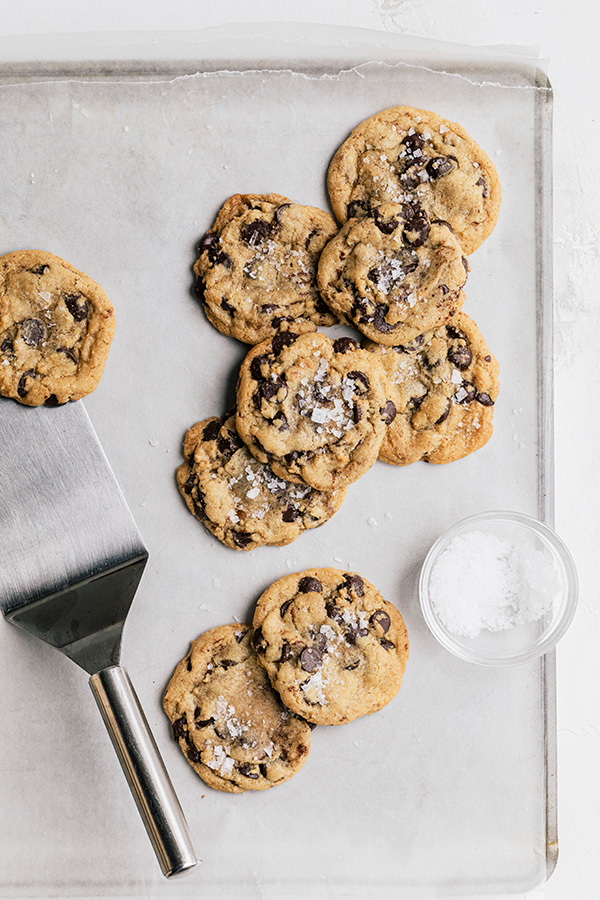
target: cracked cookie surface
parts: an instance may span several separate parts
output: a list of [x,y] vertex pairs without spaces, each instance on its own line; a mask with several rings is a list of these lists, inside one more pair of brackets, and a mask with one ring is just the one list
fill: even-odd
[[267,789],[287,781],[302,767],[310,751],[310,725],[283,707],[250,643],[252,631],[247,625],[231,624],[209,630],[192,642],[189,654],[177,665],[164,696],[163,707],[172,724],[173,735],[189,763],[210,787],[232,793]]
[[303,482],[318,490],[328,491],[345,486],[361,477],[375,462],[388,424],[395,415],[394,405],[385,394],[386,380],[378,361],[349,336],[333,340],[319,333],[296,335],[288,331],[256,346],[248,354],[241,366],[237,392],[237,427],[239,435],[259,461],[268,463],[275,474],[289,481]]
[[320,297],[316,285],[316,267],[322,248],[338,229],[330,214],[316,208],[295,203],[280,195],[235,194],[226,201],[211,228],[200,241],[198,258],[194,266],[197,294],[201,298],[209,321],[222,333],[249,344],[255,344],[291,327],[295,332],[314,331],[320,326],[331,326],[338,320]]
[[443,464],[463,458],[486,444],[493,432],[494,405],[499,393],[498,364],[473,320],[464,313],[458,313],[452,323],[424,334],[406,345],[387,347],[368,342],[365,349],[375,354],[380,361],[388,378],[388,392],[396,406],[397,415],[388,429],[381,447],[379,459],[397,465],[406,465],[422,459],[432,463]]
[[85,396],[95,389],[102,375],[115,328],[114,308],[103,290],[90,278],[62,259],[44,251],[26,250],[8,254],[0,258],[0,394],[31,406],[56,406]]
[[379,710],[393,698],[400,688],[408,657],[409,647],[407,630],[400,612],[382,597],[375,587],[358,574],[323,567],[285,576],[269,587],[259,598],[253,619],[254,633],[252,639],[259,660],[285,705],[313,724],[339,725]]
[[224,545],[237,550],[250,550],[263,545],[284,545],[293,541],[305,530],[321,526],[339,509],[347,492],[342,488],[327,492],[317,491],[305,484],[292,483],[276,476],[267,464],[259,462],[249,451],[237,434],[234,411],[222,419],[213,417],[193,425],[184,438],[184,455],[186,462],[177,469],[177,484],[189,509]]
[[461,290],[467,279],[469,264],[458,241],[446,224],[431,223],[422,214],[414,215],[411,206],[385,202],[362,218],[350,219],[324,249],[318,266],[318,281],[321,294],[331,308],[344,320],[354,325],[371,340],[388,345],[392,345],[408,341],[425,331],[449,321],[461,306],[464,298]]
[[501,202],[501,189],[496,169],[487,155],[463,127],[429,111],[403,106],[384,110],[358,125],[334,155],[328,171],[328,190],[333,210],[339,222],[363,215],[370,209],[388,201],[410,204],[415,212],[421,211],[431,220],[445,220],[451,225],[465,253],[470,254],[489,236],[496,224]]

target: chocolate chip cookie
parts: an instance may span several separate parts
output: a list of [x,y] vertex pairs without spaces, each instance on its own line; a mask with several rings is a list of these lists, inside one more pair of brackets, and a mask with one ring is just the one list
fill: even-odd
[[452,227],[465,253],[470,254],[489,236],[496,224],[501,202],[501,189],[496,169],[486,154],[461,126],[432,112],[403,106],[384,110],[360,124],[336,152],[328,170],[328,190],[333,210],[339,222],[365,214],[371,209],[389,201],[410,205],[415,216],[422,216],[429,221],[446,220]]
[[253,621],[254,631],[252,642],[261,663],[286,706],[313,724],[339,725],[379,710],[393,698],[400,688],[408,656],[408,635],[402,616],[392,604],[384,600],[376,588],[360,575],[331,568],[313,569],[283,577],[270,586],[258,600]]
[[321,293],[327,303],[341,318],[353,324],[371,340],[390,346],[408,341],[425,331],[449,321],[463,303],[462,288],[466,282],[469,265],[458,241],[446,223],[430,223],[422,213],[416,214],[409,204],[384,203],[361,218],[351,218],[323,250],[318,267],[318,282]]
[[198,258],[194,266],[197,294],[202,299],[208,320],[222,333],[250,344],[255,344],[291,327],[297,333],[317,330],[317,326],[327,326],[336,323],[336,317],[319,296],[316,284],[316,266],[322,248],[338,229],[330,214],[316,208],[297,204],[280,195],[235,194],[226,201],[211,228],[200,241]]
[[494,407],[499,391],[498,365],[473,320],[463,313],[458,313],[452,323],[421,335],[408,344],[388,347],[369,342],[365,347],[380,359],[388,379],[388,392],[398,411],[384,438],[379,455],[380,460],[397,465],[406,465],[422,459],[432,463],[443,464],[462,458],[485,445],[492,435]]
[[269,464],[275,474],[289,481],[303,482],[320,491],[331,491],[346,486],[364,474],[375,462],[387,426],[393,419],[396,410],[386,394],[386,379],[375,356],[362,349],[356,341],[348,337],[332,340],[320,333],[298,335],[283,332],[253,348],[242,363],[237,390],[237,428],[240,436],[258,460]]
[[194,425],[187,433],[184,440],[184,455],[187,462],[177,469],[177,484],[190,511],[225,545],[236,550],[250,550],[263,545],[284,545],[293,541],[305,530],[321,526],[339,509],[346,495],[346,488],[341,488],[328,492],[317,491],[305,484],[291,483],[276,476],[267,464],[259,462],[249,451],[237,434],[234,411],[222,419],[212,417]]
[[172,724],[173,736],[198,775],[211,787],[234,794],[250,790],[264,790],[287,781],[302,767],[310,751],[310,725],[283,707],[256,655],[250,642],[252,632],[247,625],[230,624],[207,631],[191,644],[190,653],[177,665],[164,696],[164,709]]
[[26,250],[10,253],[0,258],[0,394],[30,406],[56,406],[85,396],[95,389],[102,375],[115,329],[114,309],[104,291],[90,278],[62,259],[44,251]]

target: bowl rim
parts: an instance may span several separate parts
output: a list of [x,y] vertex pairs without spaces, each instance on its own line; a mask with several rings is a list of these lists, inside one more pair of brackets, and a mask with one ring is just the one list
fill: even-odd
[[[565,633],[573,618],[577,607],[579,587],[577,571],[571,554],[565,544],[552,528],[530,515],[510,510],[490,510],[463,518],[447,529],[432,543],[425,557],[420,571],[418,588],[421,610],[430,631],[442,646],[462,660],[483,666],[500,667],[519,665],[540,657],[551,650]],[[562,610],[554,625],[544,637],[529,648],[505,656],[495,657],[469,649],[454,635],[445,628],[435,613],[429,596],[428,583],[433,566],[440,553],[457,533],[463,532],[468,526],[488,521],[516,523],[546,539],[562,562],[566,577],[566,596]]]

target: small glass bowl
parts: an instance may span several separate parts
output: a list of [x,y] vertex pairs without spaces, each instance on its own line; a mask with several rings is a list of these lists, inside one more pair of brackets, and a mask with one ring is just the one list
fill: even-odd
[[[578,595],[578,579],[573,559],[563,542],[551,529],[530,516],[511,511],[490,511],[462,520],[439,537],[431,547],[422,566],[419,583],[419,595],[423,615],[432,633],[444,647],[461,659],[484,666],[510,666],[522,664],[548,652],[565,633],[575,613]],[[455,537],[474,531],[482,532],[518,543],[524,543],[550,554],[561,587],[551,609],[539,621],[516,625],[497,631],[482,630],[476,638],[452,634],[441,621],[430,599],[431,576],[439,557]]]

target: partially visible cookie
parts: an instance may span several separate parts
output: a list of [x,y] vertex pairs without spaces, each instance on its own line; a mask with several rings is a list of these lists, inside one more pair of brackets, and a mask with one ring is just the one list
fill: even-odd
[[240,436],[258,460],[268,463],[275,474],[289,481],[303,482],[321,491],[332,491],[355,481],[374,464],[388,424],[396,411],[386,395],[386,381],[378,361],[348,336],[333,341],[321,333],[297,335],[283,332],[251,349],[241,366],[237,392],[237,428]]
[[328,190],[333,210],[339,222],[365,214],[370,209],[389,201],[411,205],[415,214],[421,214],[430,221],[445,220],[450,223],[465,253],[470,254],[489,236],[496,224],[501,202],[501,189],[496,169],[486,153],[461,126],[429,111],[402,106],[384,110],[358,125],[332,158],[328,173]]
[[337,231],[337,226],[329,214],[319,209],[294,203],[281,195],[236,194],[226,201],[211,228],[200,241],[198,258],[194,266],[197,292],[203,302],[208,320],[222,333],[250,344],[255,344],[291,327],[296,332],[315,331],[318,326],[333,325],[338,320],[319,296],[316,286],[316,266],[322,248]]
[[277,690],[286,706],[314,724],[338,725],[378,711],[394,697],[400,688],[408,656],[408,635],[402,616],[392,604],[384,600],[375,587],[359,575],[324,567],[288,575],[273,583],[259,598],[253,619],[254,631],[252,642],[273,686]]
[[187,433],[184,440],[184,455],[186,462],[177,469],[177,480],[180,491],[190,511],[225,545],[236,550],[250,550],[263,545],[284,545],[293,541],[305,530],[321,526],[339,509],[346,495],[344,487],[328,492],[320,492],[304,484],[292,483],[276,476],[267,464],[259,462],[249,451],[237,434],[234,411],[223,419],[212,417],[196,424]]
[[463,303],[462,288],[466,282],[469,264],[458,241],[446,224],[432,224],[420,213],[415,215],[411,206],[385,202],[362,218],[350,219],[324,249],[318,266],[318,282],[321,293],[329,306],[343,319],[353,324],[371,340],[388,345],[403,343],[430,329],[449,321]]
[[387,347],[368,342],[366,348],[380,360],[388,379],[388,393],[396,406],[397,414],[387,431],[380,450],[379,459],[397,465],[406,465],[422,459],[432,463],[444,464],[462,458],[485,445],[492,435],[494,407],[499,391],[498,365],[473,320],[463,313],[458,313],[452,323],[422,335],[406,345]]
[[231,624],[207,631],[191,644],[190,653],[177,665],[164,696],[163,707],[172,724],[174,738],[197,773],[211,788],[238,794],[247,790],[264,790],[288,780],[302,767],[310,751],[310,725],[284,708],[271,686],[265,671],[259,664],[250,642],[251,631],[247,625]]
[[12,252],[0,258],[0,394],[30,406],[56,406],[85,396],[95,389],[102,375],[115,329],[114,308],[100,286],[69,263],[47,252],[34,250]]

